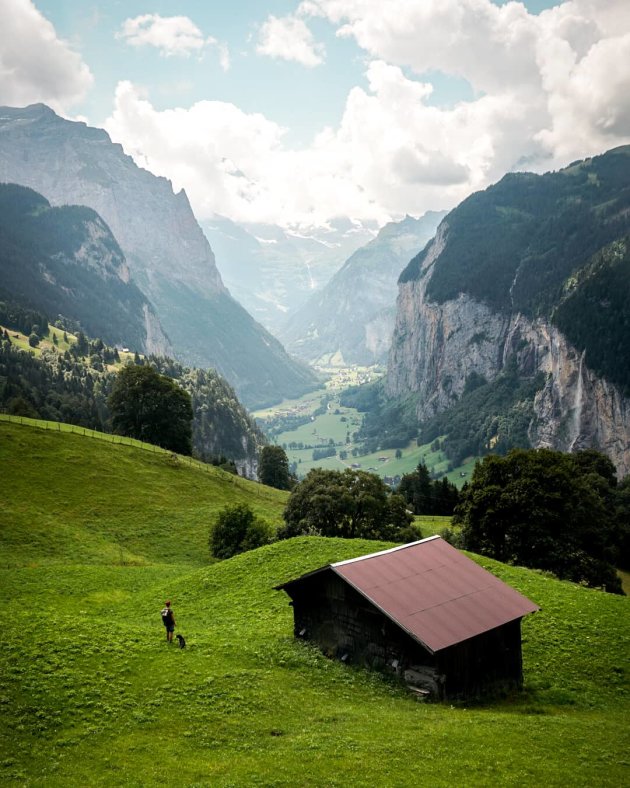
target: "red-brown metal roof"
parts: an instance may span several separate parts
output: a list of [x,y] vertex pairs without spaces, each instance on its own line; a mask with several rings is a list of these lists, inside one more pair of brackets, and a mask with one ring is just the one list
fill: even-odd
[[331,569],[433,653],[539,610],[538,606],[471,560],[437,535],[411,544],[330,565]]

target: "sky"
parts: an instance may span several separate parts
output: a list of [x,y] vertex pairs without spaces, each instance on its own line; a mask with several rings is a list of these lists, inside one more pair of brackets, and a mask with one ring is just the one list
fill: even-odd
[[18,106],[43,101],[64,116],[104,128],[143,167],[171,179],[175,190],[185,188],[199,220],[221,214],[241,223],[266,222],[292,228],[322,227],[343,216],[355,222],[380,224],[430,210],[450,209],[475,190],[484,188],[514,170],[548,171],[630,141],[630,0],[540,0],[300,0],[123,0],[0,0],[0,104]]

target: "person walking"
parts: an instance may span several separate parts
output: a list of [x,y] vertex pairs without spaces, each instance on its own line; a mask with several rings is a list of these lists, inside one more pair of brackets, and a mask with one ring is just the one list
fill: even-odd
[[176,624],[173,611],[171,607],[171,602],[166,600],[164,607],[161,612],[162,620],[166,629],[166,639],[168,643],[172,643],[173,638],[173,634]]

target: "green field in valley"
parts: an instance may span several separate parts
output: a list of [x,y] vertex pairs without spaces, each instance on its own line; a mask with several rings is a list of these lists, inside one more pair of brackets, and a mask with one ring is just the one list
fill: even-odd
[[[269,521],[277,522],[287,496],[212,469],[206,471],[167,456],[68,433],[0,422],[3,506],[0,512],[0,579],[6,616],[1,656],[0,773],[5,784],[54,785],[362,786],[479,785],[619,786],[628,782],[630,601],[485,559],[475,559],[542,606],[541,612],[526,618],[523,624],[525,692],[479,704],[419,704],[394,680],[324,658],[315,648],[292,638],[292,613],[286,596],[272,587],[321,565],[383,548],[383,543],[307,537],[280,542],[220,563],[211,563],[206,546],[211,515],[228,502],[247,502]],[[185,651],[166,645],[159,612],[165,598],[172,598],[180,631],[189,641]]]
[[[460,487],[472,473],[476,459],[472,457],[461,466],[450,468],[449,460],[442,450],[433,451],[430,444],[418,446],[414,440],[400,450],[401,456],[397,458],[395,449],[385,449],[367,454],[358,454],[361,445],[355,440],[355,434],[361,427],[363,415],[355,409],[342,406],[339,400],[340,392],[360,375],[369,376],[369,369],[361,368],[350,377],[352,370],[336,370],[325,387],[296,400],[286,401],[275,407],[253,413],[266,432],[274,422],[293,417],[309,418],[306,422],[296,427],[272,432],[271,437],[272,441],[284,447],[290,463],[295,463],[298,477],[303,478],[313,467],[337,470],[354,467],[375,473],[381,477],[396,477],[413,471],[420,462],[424,462],[432,473],[440,477],[446,475],[449,480]],[[329,445],[332,440],[336,450],[336,456],[313,459],[313,451]],[[347,456],[339,456],[344,451]]]

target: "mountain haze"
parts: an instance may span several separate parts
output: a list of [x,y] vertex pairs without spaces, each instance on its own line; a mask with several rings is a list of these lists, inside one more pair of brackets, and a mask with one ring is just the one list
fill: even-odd
[[113,144],[105,131],[60,118],[47,106],[39,104],[20,109],[0,107],[0,180],[26,185],[42,193],[52,205],[79,204],[91,207],[106,221],[125,255],[133,280],[153,305],[179,360],[190,365],[215,368],[225,376],[248,405],[258,405],[300,394],[315,382],[312,372],[290,358],[279,343],[232,298],[221,280],[211,249],[194,216],[184,191],[174,194],[170,182],[137,166],[118,144]]
[[372,228],[341,219],[326,228],[316,228],[307,233],[288,230],[273,225],[255,224],[239,225],[222,216],[217,216],[203,223],[203,229],[213,248],[222,277],[233,295],[250,313],[279,338],[288,316],[298,313],[314,291],[322,288],[355,250],[374,237]]
[[[479,403],[482,391],[502,381],[516,394],[524,380],[534,384],[534,393],[524,399],[510,399],[511,414],[526,420],[529,444],[569,450],[593,447],[608,453],[622,475],[630,472],[630,264],[630,149],[628,145],[545,175],[523,173],[506,175],[499,183],[468,198],[442,221],[434,240],[411,261],[401,276],[395,331],[389,361],[387,391],[390,397],[404,399],[413,395],[417,402],[417,418],[421,424],[473,396]],[[514,419],[494,409],[475,435],[461,437],[470,454],[510,442],[509,432]],[[467,417],[471,426],[480,413],[476,406]],[[448,428],[448,415],[441,426]]]
[[332,360],[344,364],[369,364],[386,362],[394,324],[398,276],[411,257],[421,250],[433,236],[438,225],[445,213],[428,212],[418,219],[408,216],[402,221],[389,223],[383,227],[375,238],[352,254],[343,266],[323,288],[312,295],[303,307],[290,318],[280,333],[280,337],[290,351],[310,362],[328,362]]

